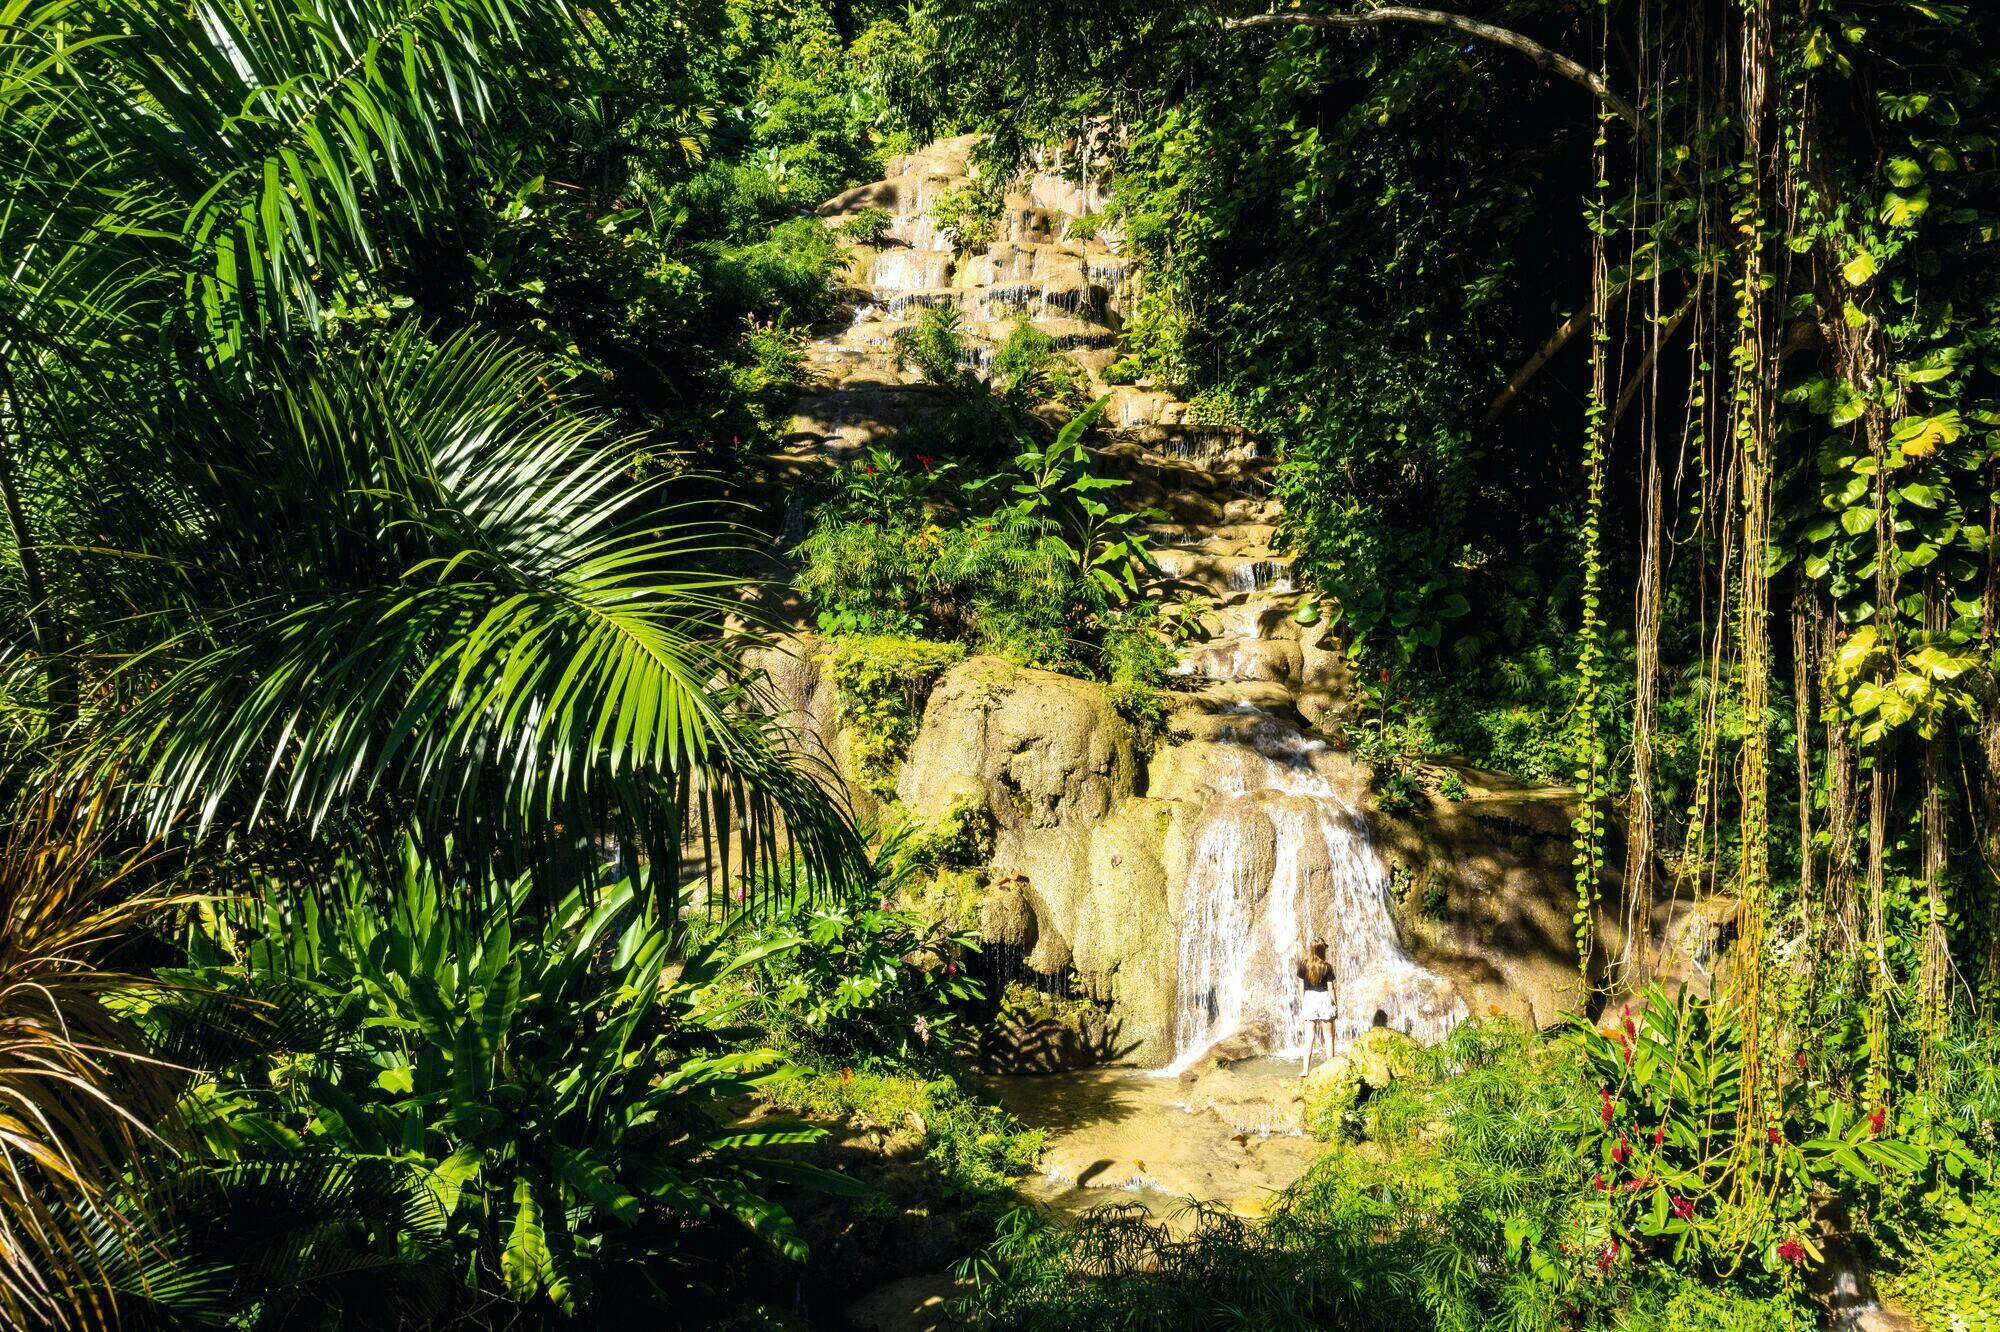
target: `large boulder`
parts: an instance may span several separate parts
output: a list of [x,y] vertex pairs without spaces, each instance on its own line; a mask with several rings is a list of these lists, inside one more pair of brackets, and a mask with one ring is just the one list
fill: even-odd
[[984,788],[997,827],[1007,830],[1077,827],[1104,816],[1119,798],[1132,792],[1135,765],[1129,729],[1117,714],[1103,686],[1050,672],[1021,668],[994,657],[978,655],[948,670],[933,688],[897,788],[899,797],[919,815],[935,816],[968,776]]

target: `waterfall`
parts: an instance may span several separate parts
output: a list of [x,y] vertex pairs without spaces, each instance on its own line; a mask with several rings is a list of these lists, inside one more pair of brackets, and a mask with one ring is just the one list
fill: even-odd
[[1309,942],[1324,938],[1337,976],[1337,1040],[1343,1045],[1371,1025],[1385,1025],[1427,1042],[1438,1039],[1467,1014],[1448,982],[1413,963],[1401,947],[1390,905],[1390,877],[1376,853],[1363,818],[1340,797],[1319,766],[1331,754],[1327,746],[1265,716],[1238,731],[1229,742],[1233,760],[1220,774],[1197,827],[1185,882],[1178,951],[1175,1059],[1166,1072],[1179,1073],[1223,1039],[1238,1036],[1267,1051],[1298,1053],[1308,1038],[1293,964]]
[[1295,588],[1289,564],[1276,560],[1259,559],[1241,562],[1230,567],[1228,584],[1233,591],[1253,592],[1264,591],[1292,592]]

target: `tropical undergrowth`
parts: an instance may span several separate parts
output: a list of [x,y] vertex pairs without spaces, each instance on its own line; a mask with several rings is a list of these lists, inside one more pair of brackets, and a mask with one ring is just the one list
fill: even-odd
[[1470,1021],[1434,1047],[1374,1042],[1366,1076],[1340,1065],[1311,1085],[1315,1124],[1333,1144],[1259,1221],[1194,1204],[1170,1225],[1135,1207],[1102,1208],[1069,1227],[1020,1210],[964,1272],[976,1285],[962,1306],[969,1325],[988,1328],[1349,1327],[1485,1328],[1806,1329],[1823,1319],[1805,1277],[1831,1227],[1901,1290],[1917,1290],[1937,1270],[1959,1272],[1925,1297],[1945,1327],[1985,1316],[1972,1290],[1997,1253],[1975,1212],[1996,1158],[1989,1125],[1948,1102],[1911,1108],[1905,1123],[1875,1123],[1818,1077],[1803,1079],[1782,1116],[1753,1135],[1781,1182],[1766,1197],[1735,1196],[1720,1165],[1740,1142],[1731,1116],[1741,1033],[1726,1009],[1656,991],[1601,1031],[1582,1023],[1567,1034],[1544,1038],[1500,1019]]
[[[1085,444],[1103,405],[1076,403],[1073,379],[1048,368],[1055,356],[1045,337],[1023,323],[996,351],[992,386],[963,369],[954,307],[930,309],[906,334],[905,350],[946,393],[947,405],[891,441],[835,468],[814,503],[808,532],[796,548],[796,583],[813,608],[821,630],[839,640],[829,656],[848,714],[865,722],[864,783],[890,784],[910,720],[939,664],[966,649],[994,653],[1021,664],[1110,680],[1121,710],[1146,735],[1163,719],[1154,691],[1174,663],[1155,608],[1137,598],[1140,578],[1153,564],[1143,526],[1152,515],[1118,503],[1123,480],[1108,476]],[[1070,416],[1054,435],[1026,406],[1068,391]]]

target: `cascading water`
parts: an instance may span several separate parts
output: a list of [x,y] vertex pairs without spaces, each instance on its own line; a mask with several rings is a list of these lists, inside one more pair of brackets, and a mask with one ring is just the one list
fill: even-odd
[[1424,1041],[1437,1040],[1466,1015],[1463,1004],[1446,981],[1412,963],[1399,942],[1390,906],[1389,878],[1371,843],[1364,820],[1339,796],[1319,765],[1331,756],[1328,746],[1270,718],[1259,717],[1232,736],[1234,756],[1197,825],[1184,892],[1178,955],[1175,1059],[1166,1071],[1179,1073],[1225,1038],[1242,1037],[1253,1047],[1275,1052],[1302,1051],[1308,1036],[1294,961],[1314,938],[1326,940],[1337,977],[1337,1039],[1344,1044],[1368,1026],[1385,1025]]

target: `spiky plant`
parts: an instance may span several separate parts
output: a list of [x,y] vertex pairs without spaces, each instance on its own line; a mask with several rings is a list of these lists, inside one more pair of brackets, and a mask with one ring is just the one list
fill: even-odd
[[119,855],[107,839],[103,803],[45,796],[20,811],[0,853],[0,1322],[10,1327],[97,1328],[115,1320],[108,1270],[145,1243],[144,1216],[120,1205],[121,1188],[173,1092],[176,1071],[147,1055],[135,1031],[114,1012],[116,998],[139,982],[111,965],[116,946],[147,918],[177,902],[150,886],[149,859],[142,854]]

